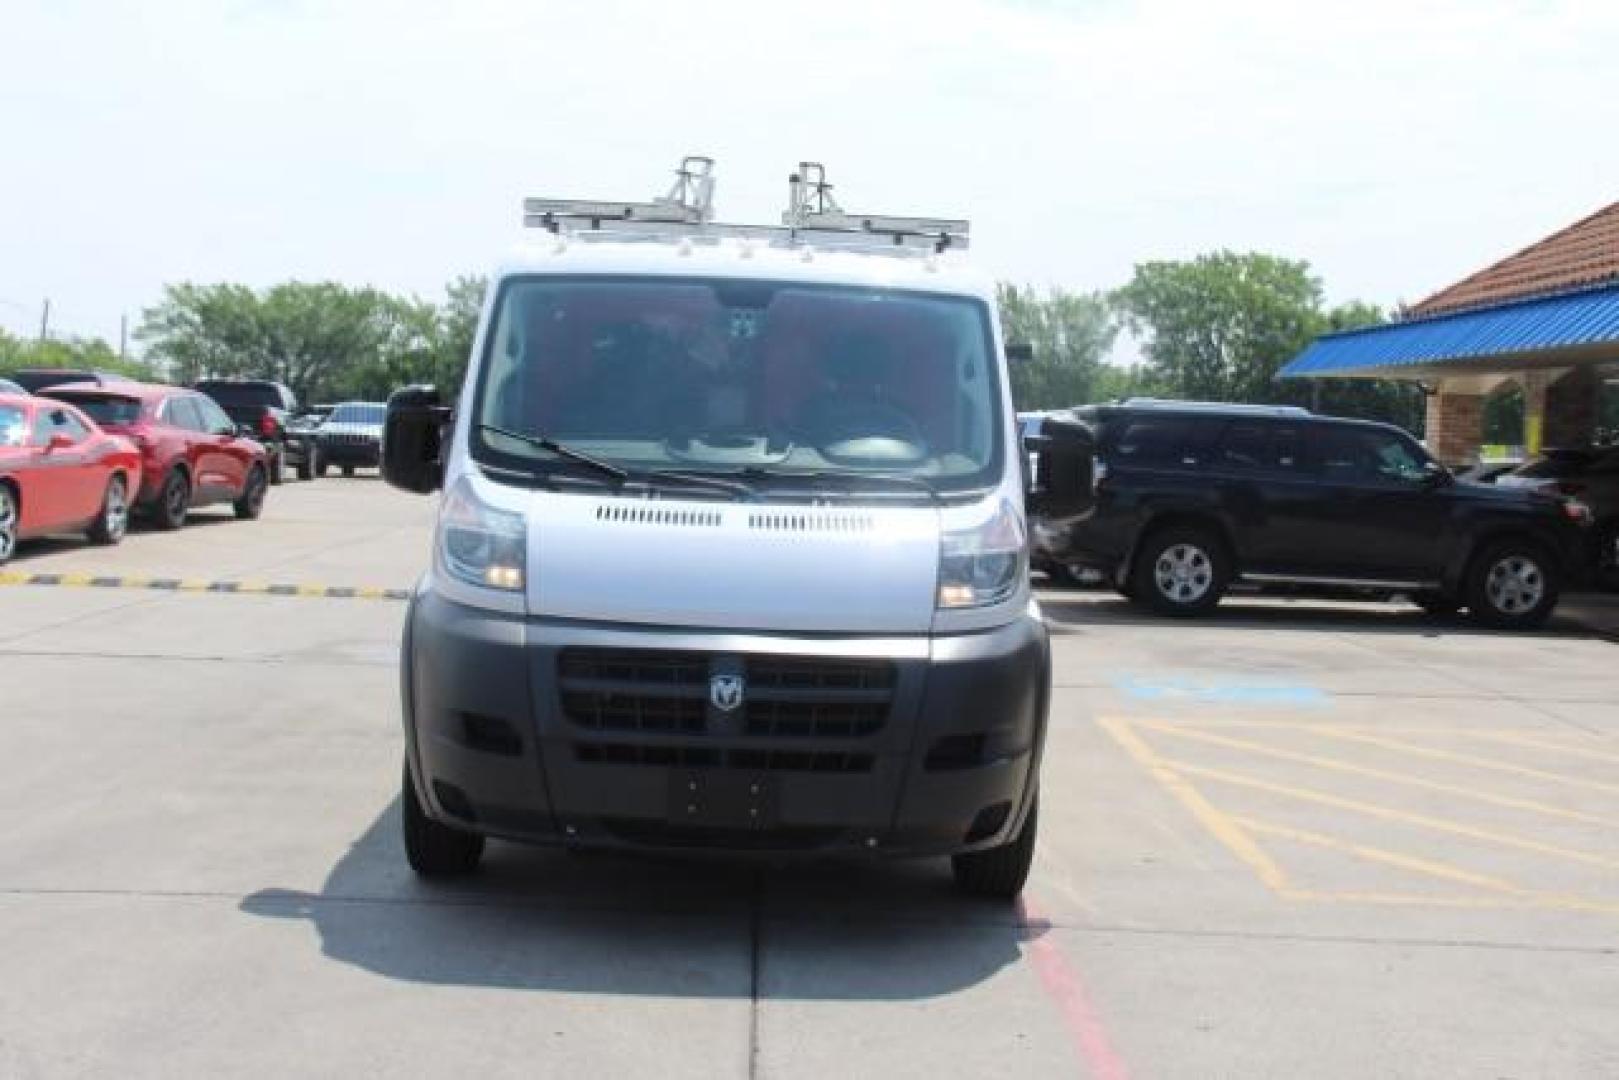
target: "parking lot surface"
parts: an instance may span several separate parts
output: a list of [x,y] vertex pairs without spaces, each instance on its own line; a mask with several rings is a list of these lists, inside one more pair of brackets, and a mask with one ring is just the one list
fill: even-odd
[[1204,622],[1169,622],[1143,615],[1109,593],[1042,591],[1057,664],[1038,861],[1024,904],[1015,911],[957,898],[943,864],[785,868],[564,854],[495,845],[477,877],[452,886],[418,884],[406,868],[396,832],[400,753],[395,657],[404,606],[387,592],[408,587],[427,558],[432,502],[390,492],[372,477],[276,487],[261,522],[200,513],[180,534],[137,532],[116,550],[57,543],[25,547],[7,570],[15,581],[50,575],[57,583],[0,586],[0,957],[0,1076],[462,1075],[507,1076],[1619,1076],[1619,647],[1564,621],[1537,635],[1489,635],[1400,606],[1237,600]]

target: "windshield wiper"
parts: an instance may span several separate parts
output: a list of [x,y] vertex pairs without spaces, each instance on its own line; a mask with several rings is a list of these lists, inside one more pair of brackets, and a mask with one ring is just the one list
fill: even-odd
[[493,425],[480,423],[476,425],[478,430],[502,436],[551,453],[560,458],[591,469],[621,484],[631,476],[628,471],[611,463],[576,450],[547,436],[517,432]]
[[587,454],[546,436],[517,432],[489,424],[477,424],[478,429],[518,441],[549,452],[567,461],[581,465],[611,479],[619,485],[638,482],[654,488],[665,486],[699,487],[741,497],[750,497],[754,489],[745,482],[707,473],[676,470],[633,471]]

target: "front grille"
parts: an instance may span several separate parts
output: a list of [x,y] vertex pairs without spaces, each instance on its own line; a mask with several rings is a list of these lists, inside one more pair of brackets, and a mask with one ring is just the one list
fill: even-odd
[[857,774],[870,772],[875,764],[875,755],[840,751],[752,749],[683,745],[678,746],[591,742],[578,742],[573,745],[576,757],[580,763],[699,769],[731,769],[755,772],[804,772],[830,774]]
[[[644,733],[828,739],[864,738],[883,729],[894,697],[895,666],[887,660],[756,655],[738,656],[682,651],[575,648],[562,651],[558,661],[558,681],[563,713],[570,722],[589,730]],[[716,711],[709,702],[711,676],[722,673],[739,673],[745,681],[744,703],[738,717]]]

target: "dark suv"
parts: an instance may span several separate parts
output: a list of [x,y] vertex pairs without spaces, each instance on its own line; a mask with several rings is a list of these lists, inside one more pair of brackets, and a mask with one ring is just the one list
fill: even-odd
[[1167,614],[1192,615],[1212,609],[1233,582],[1353,595],[1405,594],[1433,612],[1469,609],[1481,622],[1500,627],[1534,627],[1549,617],[1564,582],[1585,576],[1589,511],[1581,505],[1543,494],[1458,482],[1408,434],[1393,426],[1320,416],[1292,407],[1238,406],[1134,400],[1120,405],[1087,406],[1047,418],[1035,443],[1040,467],[1031,493],[1033,565],[1058,571],[1101,570],[1129,597]]
[[295,470],[300,479],[312,479],[315,468],[312,438],[292,429],[291,422],[298,411],[297,401],[291,390],[283,384],[265,380],[233,379],[205,379],[194,384],[193,388],[211,398],[237,423],[252,432],[252,437],[264,445],[270,457],[270,483],[281,484],[288,469]]

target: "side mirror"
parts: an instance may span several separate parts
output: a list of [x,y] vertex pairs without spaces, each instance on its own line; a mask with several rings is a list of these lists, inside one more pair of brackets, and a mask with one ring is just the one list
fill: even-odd
[[69,435],[61,433],[56,433],[51,435],[45,448],[47,452],[56,452],[72,448],[75,444],[74,439]]
[[382,476],[390,485],[412,493],[429,494],[437,490],[442,484],[443,430],[451,411],[445,406],[435,386],[415,385],[393,392],[388,401],[381,448]]
[[1007,362],[1020,363],[1032,361],[1035,356],[1034,345],[1027,343],[1007,343],[1004,348],[1004,354]]
[[1425,489],[1437,489],[1448,485],[1455,479],[1448,469],[1437,463],[1430,462],[1425,467],[1420,482]]
[[1036,458],[1034,483],[1029,496],[1030,512],[1052,519],[1072,518],[1081,515],[1094,505],[1096,496],[1096,440],[1094,430],[1076,418],[1058,415],[1044,417],[1039,435],[1025,442]]

